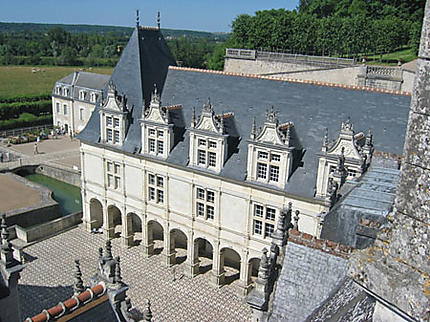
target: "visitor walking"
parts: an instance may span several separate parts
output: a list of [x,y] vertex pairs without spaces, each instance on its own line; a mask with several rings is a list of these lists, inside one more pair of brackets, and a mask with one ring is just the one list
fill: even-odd
[[38,154],[38,146],[37,141],[34,146],[34,155]]

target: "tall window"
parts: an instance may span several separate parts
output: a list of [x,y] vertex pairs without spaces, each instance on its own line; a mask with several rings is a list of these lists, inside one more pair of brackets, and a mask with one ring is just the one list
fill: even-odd
[[263,238],[270,237],[273,232],[275,227],[276,209],[272,207],[260,205],[261,204],[254,204],[253,221],[253,234],[256,235],[262,236]]
[[59,113],[60,113],[60,103],[57,102],[56,105],[56,112]]
[[196,191],[196,213],[197,217],[208,220],[213,220],[215,216],[215,192],[211,190],[202,188],[197,186]]
[[67,115],[68,111],[68,108],[66,104],[63,105],[64,115]]
[[200,166],[204,167],[215,168],[217,165],[217,142],[213,140],[209,139],[198,138],[197,143],[198,147],[197,154],[197,164]]
[[121,165],[116,162],[108,161],[106,162],[107,180],[107,184],[108,188],[114,189],[117,190],[121,189]]
[[119,118],[114,117],[110,116],[106,116],[106,123],[105,121],[106,127],[106,139],[108,143],[111,143],[116,144],[120,143],[120,122]]
[[149,153],[157,155],[163,155],[164,153],[165,146],[164,145],[164,131],[162,130],[158,130],[151,128],[149,129],[148,130],[148,147]]
[[84,115],[84,109],[82,108],[80,108],[79,113],[79,119],[82,121],[84,118],[83,113]]
[[279,167],[281,158],[280,154],[276,153],[271,153],[264,151],[258,151],[257,156],[257,163],[256,176],[259,181],[272,182],[279,182]]
[[86,92],[84,91],[80,91],[79,94],[80,100],[85,100],[86,98]]
[[148,173],[148,200],[152,202],[157,203],[163,204],[164,202],[164,193],[165,181],[163,176],[156,175],[152,173]]

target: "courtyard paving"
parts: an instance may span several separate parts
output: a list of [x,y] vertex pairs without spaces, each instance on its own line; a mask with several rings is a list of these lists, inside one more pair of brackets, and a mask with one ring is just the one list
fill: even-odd
[[[121,257],[121,270],[124,282],[130,286],[128,293],[134,307],[143,312],[145,307],[146,299],[150,299],[153,316],[153,321],[251,321],[251,311],[248,305],[236,295],[234,283],[220,288],[215,288],[209,285],[208,279],[210,272],[191,278],[183,276],[183,264],[172,266],[176,269],[164,267],[163,255],[155,255],[146,259],[142,254],[142,248],[138,246],[127,249],[120,246],[120,239],[112,239],[113,255]],[[25,249],[26,266],[21,274],[19,289],[22,318],[32,316],[50,307],[55,305],[73,295],[73,286],[74,259],[80,259],[84,282],[88,287],[88,280],[97,270],[98,248],[104,246],[105,240],[103,235],[89,233],[80,228],[75,228],[68,231],[33,245]]]

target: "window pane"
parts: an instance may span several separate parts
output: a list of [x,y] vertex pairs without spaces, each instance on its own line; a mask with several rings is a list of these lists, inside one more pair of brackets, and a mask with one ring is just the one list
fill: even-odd
[[212,148],[216,148],[217,147],[217,143],[214,141],[209,141],[209,147]]
[[204,216],[204,204],[200,203],[197,203],[197,216],[205,217]]
[[64,110],[64,114],[67,115],[67,105],[65,105],[63,106]]
[[156,184],[155,183],[155,175],[151,174],[149,174],[148,177],[148,183],[152,185]]
[[209,205],[205,206],[207,207],[207,219],[214,219],[214,207]]
[[266,179],[267,177],[267,164],[257,163],[257,177],[259,178]]
[[207,201],[211,203],[214,203],[215,197],[215,192],[213,191],[207,190]]
[[280,155],[276,154],[271,154],[271,161],[279,162],[280,160]]
[[112,142],[113,138],[112,130],[111,129],[107,129],[107,141]]
[[254,208],[254,216],[261,217],[263,217],[263,210],[264,210],[263,206],[259,205],[255,205]]
[[149,187],[149,191],[148,196],[149,194],[149,200],[155,200],[155,189],[153,187]]
[[270,166],[270,181],[278,182],[279,178],[279,167],[277,166]]
[[110,117],[106,117],[106,124],[109,126],[113,125],[112,124],[112,118]]
[[163,203],[164,201],[164,194],[162,190],[157,190],[157,202],[159,203]]
[[261,235],[262,233],[262,221],[256,220],[254,220],[253,229],[254,234],[258,234]]
[[210,152],[209,153],[209,166],[214,167],[216,167],[216,153]]
[[163,187],[164,183],[164,178],[159,176],[157,176],[157,186],[159,187]]
[[206,152],[202,150],[198,150],[198,164],[200,164],[205,165],[206,163]]
[[112,163],[111,162],[107,162],[107,171],[112,171],[113,167],[112,169]]
[[266,219],[274,221],[275,219],[276,210],[273,208],[271,208],[267,207],[266,210]]
[[158,147],[158,154],[163,154],[164,152],[164,145],[163,141],[157,141]]
[[270,237],[274,230],[274,225],[272,224],[267,223],[266,222],[265,227],[264,237]]
[[258,158],[260,159],[264,159],[265,161],[268,157],[268,153],[267,152],[263,152],[259,151],[258,154]]
[[155,129],[149,129],[149,135],[151,136],[155,136]]
[[114,169],[115,174],[119,174],[120,170],[120,165],[119,164],[115,164]]
[[56,103],[56,109],[57,113],[60,113],[60,104],[58,103]]
[[155,152],[155,140],[153,139],[149,139],[149,151],[151,152]]
[[115,189],[119,189],[120,187],[120,178],[119,177],[115,177]]
[[107,182],[108,187],[112,187],[113,185],[113,176],[109,174],[108,177],[108,184]]
[[119,119],[118,118],[114,118],[114,127],[119,127]]
[[201,146],[206,146],[206,140],[202,139],[198,139],[198,145]]
[[161,138],[164,136],[164,132],[162,131],[158,131],[158,137]]
[[197,196],[196,196],[198,199],[205,200],[205,190],[201,188],[197,188]]
[[114,131],[114,135],[115,143],[116,143],[120,142],[120,138],[119,131]]
[[79,112],[79,116],[80,120],[83,120],[83,111],[85,111],[81,108]]

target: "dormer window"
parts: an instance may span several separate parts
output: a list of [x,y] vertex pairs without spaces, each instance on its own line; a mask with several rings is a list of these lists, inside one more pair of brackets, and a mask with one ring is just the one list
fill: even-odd
[[[213,171],[220,172],[228,156],[227,153],[228,149],[227,148],[230,137],[231,138],[237,139],[236,134],[228,131],[234,128],[234,117],[233,113],[225,113],[218,115],[216,115],[209,101],[203,106],[202,112],[197,122],[194,110],[190,130],[190,146],[189,155],[190,161],[189,165],[209,169]],[[230,123],[230,127],[226,127],[226,123]]]
[[86,92],[82,90],[79,92],[79,99],[81,100],[85,100],[86,98]]
[[170,113],[177,112],[182,113],[182,106],[161,106],[160,97],[155,86],[154,92],[152,95],[151,101],[149,109],[143,111],[142,119],[140,120],[142,129],[142,153],[149,154],[158,157],[167,158],[170,151],[173,147],[174,141],[174,130],[173,132],[174,125],[170,118]]
[[112,81],[109,85],[109,89],[106,98],[104,99],[103,104],[100,109],[101,135],[101,141],[105,143],[118,145],[123,144],[128,126],[128,109],[126,103],[126,99],[124,95],[118,95],[118,94]]
[[62,93],[62,88],[63,87],[59,86],[57,88],[56,86],[56,91],[55,91],[57,95],[61,95]]
[[280,188],[284,188],[292,171],[294,158],[293,154],[301,149],[301,147],[293,143],[294,139],[292,135],[292,130],[294,129],[294,125],[291,121],[280,125],[273,108],[266,113],[266,119],[262,128],[258,132],[256,126],[255,119],[252,125],[251,135],[248,146],[248,173],[247,180],[274,185]]
[[69,96],[69,89],[68,88],[64,88],[63,91],[63,95],[65,96]]
[[92,103],[96,103],[98,98],[98,95],[94,92],[92,92],[90,98],[90,99]]

